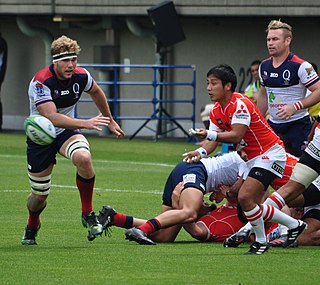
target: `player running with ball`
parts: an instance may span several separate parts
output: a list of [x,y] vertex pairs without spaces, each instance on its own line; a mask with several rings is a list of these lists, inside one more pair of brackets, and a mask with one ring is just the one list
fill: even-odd
[[[37,145],[27,137],[27,148],[28,176],[32,191],[27,200],[27,207],[29,214],[27,223],[22,240],[22,245],[35,245],[38,231],[40,227],[40,215],[46,206],[51,184],[51,176],[57,153],[71,160],[77,169],[76,182],[80,195],[82,210],[82,224],[88,228],[88,240],[90,241],[102,233],[102,227],[93,211],[92,200],[95,177],[95,173],[92,163],[89,144],[84,135],[80,133],[79,129],[85,129],[101,131],[101,126],[108,126],[109,130],[119,138],[124,136],[124,132],[113,119],[104,93],[86,69],[77,66],[77,59],[80,49],[77,42],[65,36],[61,37],[52,42],[51,50],[52,58],[52,64],[37,73],[31,81],[29,87],[30,115],[39,114],[49,119],[55,125],[57,137],[51,145]],[[95,103],[101,114],[88,120],[75,118],[75,107],[83,92],[87,92]]]

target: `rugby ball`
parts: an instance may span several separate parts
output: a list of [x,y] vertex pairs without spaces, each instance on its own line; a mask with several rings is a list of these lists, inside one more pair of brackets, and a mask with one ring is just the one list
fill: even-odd
[[56,133],[55,128],[51,121],[47,119],[47,118],[40,115],[33,115],[25,119],[24,124],[25,131],[27,136],[35,143],[41,145],[48,145],[52,143],[56,137]]

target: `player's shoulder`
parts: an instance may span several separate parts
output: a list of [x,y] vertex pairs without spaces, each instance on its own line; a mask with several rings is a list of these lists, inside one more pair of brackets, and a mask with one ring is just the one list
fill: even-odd
[[86,75],[90,72],[86,71],[88,70],[80,66],[77,66],[74,71],[74,74],[81,75]]
[[269,65],[271,66],[272,64],[272,57],[269,57],[261,61],[259,68],[260,68],[260,69]]
[[43,83],[48,79],[54,76],[54,75],[51,69],[49,68],[51,67],[47,67],[39,71],[35,74],[33,82],[34,81],[35,81]]
[[300,65],[304,63],[305,62],[306,62],[305,60],[296,55],[292,53],[289,58],[290,61],[294,63],[296,63]]

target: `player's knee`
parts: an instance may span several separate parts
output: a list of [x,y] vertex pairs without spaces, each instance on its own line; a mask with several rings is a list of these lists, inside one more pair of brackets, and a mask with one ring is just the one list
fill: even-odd
[[245,191],[240,191],[238,194],[238,203],[244,208],[252,199],[251,195]]
[[72,160],[75,165],[82,168],[87,168],[91,166],[92,165],[91,154],[89,152],[85,151],[77,151],[73,156]]
[[183,209],[184,215],[184,223],[188,223],[193,222],[197,220],[198,214],[196,210],[192,209]]
[[29,181],[31,188],[32,193],[37,195],[46,196],[48,195],[50,191],[51,181],[51,175],[49,175],[42,177],[37,177],[29,173],[28,175],[29,177]]
[[[86,162],[91,161],[90,147],[88,141],[84,139],[77,138],[69,143],[66,148],[65,152],[65,156],[74,162],[79,160],[79,162]],[[76,156],[74,155],[77,154]]]
[[207,239],[207,233],[198,231],[194,232],[191,232],[190,234],[193,238],[198,240],[201,241],[206,241]]

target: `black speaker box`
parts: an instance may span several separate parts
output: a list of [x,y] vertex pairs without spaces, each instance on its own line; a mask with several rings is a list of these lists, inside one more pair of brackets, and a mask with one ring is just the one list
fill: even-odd
[[153,6],[147,10],[149,16],[152,20],[153,26],[154,24],[154,29],[155,35],[160,45],[167,47],[175,44],[181,41],[185,40],[185,35],[177,14],[173,1],[165,1]]

